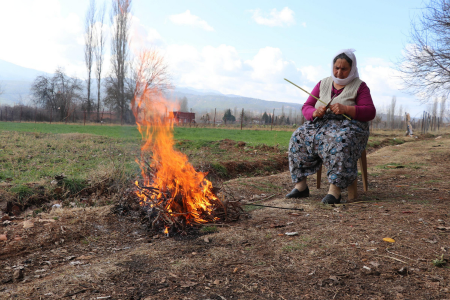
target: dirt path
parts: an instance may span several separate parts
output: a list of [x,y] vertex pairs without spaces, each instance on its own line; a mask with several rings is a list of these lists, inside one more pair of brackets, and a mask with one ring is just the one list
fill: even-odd
[[[310,182],[312,197],[301,200],[284,200],[283,195],[291,189],[288,173],[256,178],[239,178],[228,182],[225,189],[244,202],[272,198],[258,203],[293,208],[303,208],[304,212],[266,208],[248,207],[250,218],[222,226],[209,227],[197,236],[167,238],[160,235],[149,235],[143,226],[130,217],[120,217],[110,213],[111,207],[57,209],[29,220],[13,219],[2,223],[8,241],[0,241],[0,299],[37,299],[185,299],[450,299],[450,280],[448,267],[436,267],[450,258],[448,202],[450,198],[450,139],[442,138],[386,147],[368,155],[370,192],[360,194],[359,201],[333,207],[320,205],[320,199],[325,195],[327,186],[325,178],[321,190],[313,188],[314,177]],[[395,243],[384,242],[382,238],[393,238]],[[287,236],[285,232],[298,232],[293,236]]]

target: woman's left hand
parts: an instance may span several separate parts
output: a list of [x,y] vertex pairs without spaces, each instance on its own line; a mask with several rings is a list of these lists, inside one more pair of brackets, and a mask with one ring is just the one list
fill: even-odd
[[336,115],[342,114],[346,114],[347,112],[347,106],[339,103],[335,103],[337,104],[334,104],[329,107],[333,113],[338,114]]

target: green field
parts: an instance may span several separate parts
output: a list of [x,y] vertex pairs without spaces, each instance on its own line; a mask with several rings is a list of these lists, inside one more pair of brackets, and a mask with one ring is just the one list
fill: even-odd
[[[134,161],[140,157],[141,136],[135,126],[116,126],[57,124],[0,122],[0,191],[6,192],[8,197],[24,199],[37,192],[44,192],[50,198],[57,198],[61,195],[52,194],[57,187],[63,185],[65,191],[69,191],[73,194],[85,187],[89,186],[105,179],[110,179],[128,184],[140,174],[138,164]],[[187,155],[194,166],[216,165],[225,160],[229,159],[229,153],[219,148],[220,143],[215,142],[226,139],[245,142],[250,147],[261,145],[278,146],[281,150],[287,147],[291,132],[287,131],[268,131],[175,127],[174,134],[176,140],[175,147]],[[62,182],[55,183],[55,177],[62,174],[66,177]],[[252,159],[251,151],[247,154],[238,158],[242,160]]]
[[[174,138],[178,140],[203,141],[216,141],[226,139],[238,141],[243,141],[251,145],[258,145],[263,144],[271,146],[279,145],[281,147],[287,147],[292,131],[245,130],[234,130],[227,129],[175,127],[174,132]],[[127,126],[87,125],[59,124],[37,123],[26,123],[0,122],[0,130],[5,131],[11,131],[37,133],[45,133],[58,134],[75,133],[90,134],[125,140],[131,139],[137,141],[141,138],[136,126]]]

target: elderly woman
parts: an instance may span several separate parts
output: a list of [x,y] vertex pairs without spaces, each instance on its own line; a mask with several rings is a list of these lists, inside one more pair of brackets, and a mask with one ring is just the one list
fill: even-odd
[[[307,121],[293,133],[289,146],[289,166],[292,180],[295,185],[294,189],[285,197],[290,198],[301,198],[310,196],[307,184],[307,177],[317,172],[323,163],[327,170],[327,175],[330,186],[328,194],[321,200],[325,204],[341,203],[341,190],[348,187],[357,177],[357,162],[366,146],[369,135],[369,121],[375,117],[376,113],[368,86],[359,77],[356,58],[353,49],[340,50],[332,61],[332,71],[331,76],[323,79],[313,89],[312,94],[326,103],[331,103],[328,110],[321,102],[310,96],[301,110]],[[352,119],[347,119],[344,114]]]

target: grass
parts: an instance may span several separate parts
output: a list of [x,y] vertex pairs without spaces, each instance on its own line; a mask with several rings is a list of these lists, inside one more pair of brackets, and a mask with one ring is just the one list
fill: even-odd
[[305,244],[300,243],[296,242],[297,243],[292,243],[283,247],[283,251],[290,252],[296,251],[304,249],[307,245]]
[[204,233],[213,233],[218,232],[218,230],[217,226],[205,226],[201,228],[200,231]]
[[[197,144],[197,147],[203,143],[208,143],[220,140],[227,139],[238,141],[243,141],[250,145],[254,145],[265,144],[270,146],[281,145],[287,146],[293,131],[278,131],[256,130],[238,130],[205,128],[196,128],[174,127],[174,138],[179,141],[189,140],[193,145]],[[70,133],[90,134],[113,138],[118,138],[122,140],[131,140],[135,142],[139,141],[141,137],[136,127],[128,125],[126,126],[87,125],[61,124],[35,123],[26,123],[0,122],[0,130],[7,131],[30,132],[39,137],[41,133],[65,134]]]
[[[51,194],[59,186],[73,195],[93,183],[120,171],[122,179],[129,182],[140,175],[139,167],[134,160],[140,156],[140,149],[141,137],[135,126],[115,126],[59,124],[0,122],[0,181],[7,181],[10,185],[6,189],[21,200],[36,192],[36,186],[45,187],[47,194]],[[262,145],[275,146],[282,144],[287,145],[292,132],[274,131],[238,130],[203,128],[182,128],[176,127],[174,132],[175,138],[175,147],[188,156],[190,162],[195,166],[210,165],[215,172],[223,178],[227,178],[227,169],[219,162],[236,159],[236,154],[221,148],[218,141],[226,139],[237,141],[244,141],[247,145]],[[242,152],[239,158],[245,160],[253,151]],[[64,179],[54,184],[50,184],[56,177],[64,174]],[[59,196],[54,193],[53,197]]]

